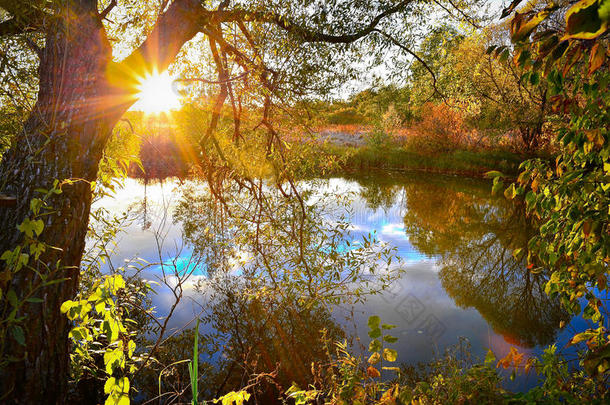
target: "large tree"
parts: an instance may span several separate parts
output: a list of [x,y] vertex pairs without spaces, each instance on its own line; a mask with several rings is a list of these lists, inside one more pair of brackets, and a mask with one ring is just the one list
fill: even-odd
[[[347,52],[357,53],[351,44],[368,40],[368,49],[386,50],[397,44],[396,33],[404,40],[410,34],[403,18],[406,14],[423,17],[416,0],[363,2],[359,1],[231,1],[213,2],[197,0],[124,1],[72,0],[1,0],[0,41],[13,41],[8,46],[24,45],[17,58],[8,61],[27,66],[33,58],[38,69],[30,84],[34,91],[33,104],[19,132],[13,135],[10,147],[0,161],[0,253],[9,252],[0,263],[1,311],[3,315],[0,375],[0,401],[19,403],[63,403],[66,394],[69,362],[68,321],[59,311],[61,303],[74,296],[78,287],[81,257],[84,250],[94,182],[107,144],[117,122],[136,100],[138,80],[156,70],[163,71],[173,63],[184,44],[196,36],[205,43],[217,76],[212,82],[218,90],[206,135],[210,135],[217,126],[220,110],[228,97],[233,106],[236,138],[240,137],[239,118],[230,66],[237,66],[239,79],[255,81],[264,96],[258,105],[262,112],[262,124],[274,134],[269,122],[271,96],[286,86],[306,94],[308,79],[330,71],[339,62],[335,56]],[[130,52],[126,58],[117,57],[116,32],[122,32],[121,40],[129,42],[118,53]],[[10,91],[19,80],[8,80],[4,70],[2,86]],[[289,54],[290,63],[279,65],[281,52]],[[3,70],[8,56],[3,54]],[[46,201],[41,209],[39,198]]]

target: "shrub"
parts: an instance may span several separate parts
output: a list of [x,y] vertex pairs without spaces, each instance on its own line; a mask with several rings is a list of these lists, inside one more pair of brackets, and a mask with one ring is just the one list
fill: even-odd
[[430,153],[445,152],[466,146],[469,138],[469,134],[464,122],[463,114],[459,110],[444,104],[425,103],[422,107],[421,116],[421,120],[414,125],[413,131],[407,138],[406,144],[409,149],[424,153]]
[[365,136],[366,145],[373,150],[377,151],[388,148],[392,141],[392,137],[383,128],[377,127],[368,132]]

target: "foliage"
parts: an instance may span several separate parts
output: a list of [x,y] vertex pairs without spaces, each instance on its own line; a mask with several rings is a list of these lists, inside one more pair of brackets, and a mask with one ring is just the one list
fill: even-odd
[[365,135],[366,146],[374,151],[379,152],[386,150],[392,146],[392,140],[387,131],[381,127],[377,127]]
[[423,375],[419,378],[407,378],[404,383],[412,387],[410,394],[411,404],[423,405],[432,404],[504,404],[506,392],[501,388],[501,379],[495,368],[495,357],[490,351],[482,363],[473,362],[470,357],[468,342],[465,348],[463,344],[453,348],[448,349],[443,357],[439,358],[427,365]]
[[242,405],[249,400],[250,394],[243,390],[237,392],[233,391],[226,394],[219,398],[212,401],[214,403],[220,403],[223,405]]
[[[0,348],[4,349],[10,340],[16,341],[20,346],[26,346],[27,328],[24,328],[25,317],[22,311],[29,306],[41,306],[44,300],[38,296],[43,288],[64,281],[60,279],[53,279],[52,275],[61,270],[60,264],[48,269],[48,274],[40,273],[40,268],[46,268],[46,264],[39,260],[40,256],[46,251],[54,248],[41,240],[40,236],[45,227],[44,219],[53,210],[49,203],[54,196],[62,193],[60,182],[56,180],[49,190],[41,189],[36,190],[39,196],[32,199],[30,203],[30,214],[18,226],[18,230],[21,234],[20,243],[11,250],[3,251],[0,257],[0,308],[2,312],[0,319]],[[31,272],[30,281],[22,291],[16,291],[12,281],[18,272]],[[9,354],[0,358],[0,368],[6,367],[12,362],[21,360]],[[34,275],[38,275],[41,279],[37,280]]]
[[384,382],[380,380],[382,371],[386,370],[401,373],[398,367],[383,366],[383,361],[393,363],[397,361],[397,351],[383,346],[388,343],[394,343],[399,339],[382,331],[394,329],[396,325],[382,324],[379,316],[372,316],[368,318],[369,335],[372,339],[368,347],[370,356],[364,366],[359,359],[350,354],[346,342],[336,342],[336,357],[332,357],[329,350],[328,356],[330,365],[326,369],[325,380],[321,389],[302,390],[294,383],[286,393],[288,397],[294,399],[297,404],[317,403],[318,398],[330,404],[391,404],[400,399],[407,399],[400,390],[398,385],[393,382]]
[[[530,70],[529,75],[545,75],[549,82],[554,110],[566,117],[556,134],[562,148],[554,162],[531,160],[524,162],[518,182],[509,186],[504,193],[508,198],[523,197],[528,211],[540,224],[539,233],[529,241],[530,254],[528,258],[533,272],[545,267],[553,273],[545,288],[548,294],[559,299],[566,309],[596,323],[598,327],[576,335],[571,339],[571,345],[587,340],[587,350],[582,362],[589,375],[605,377],[610,371],[610,344],[608,332],[605,327],[606,317],[597,293],[607,289],[607,282],[610,260],[610,138],[610,96],[607,90],[610,83],[610,75],[606,56],[608,15],[603,12],[602,2],[584,0],[562,9],[552,4],[527,9],[511,18],[511,34],[519,56],[515,60],[521,67]],[[565,24],[555,28],[544,21],[561,12],[565,12]],[[520,1],[516,0],[504,14],[510,14]],[[496,177],[496,188],[501,187],[502,181]]]
[[[124,279],[119,273],[103,277],[91,287],[90,292],[81,292],[76,299],[67,301],[62,304],[61,310],[74,323],[69,335],[74,347],[71,357],[73,378],[80,379],[86,374],[101,379],[105,379],[104,393],[108,394],[106,405],[119,404],[117,405],[129,404],[129,395],[130,391],[129,376],[136,371],[136,365],[140,358],[135,355],[136,344],[134,338],[138,323],[130,318],[130,312],[136,310],[141,296],[145,296],[151,288],[146,284],[127,287]],[[99,359],[103,355],[103,369],[97,366]]]
[[418,151],[425,154],[433,154],[445,152],[465,147],[468,131],[465,126],[462,113],[458,109],[452,108],[445,104],[438,104],[426,103],[421,107],[422,113],[422,120],[416,123],[407,137],[406,145],[408,149]]
[[[391,266],[394,260],[395,249],[380,241],[374,232],[354,242],[348,219],[351,213],[345,209],[351,195],[338,196],[331,192],[317,192],[317,181],[306,182],[298,191],[290,181],[277,189],[264,180],[257,180],[247,193],[233,185],[231,190],[226,189],[222,205],[208,190],[195,187],[184,187],[182,200],[175,212],[174,219],[184,222],[184,238],[201,257],[208,273],[228,273],[237,268],[246,276],[251,276],[262,284],[253,283],[251,294],[260,297],[279,294],[293,299],[304,305],[337,303],[346,300],[361,300],[364,296],[377,288],[368,282],[372,276],[384,287],[398,275],[399,271]],[[331,222],[323,217],[327,212],[335,212],[337,220]]]
[[198,318],[196,324],[194,331],[194,337],[193,356],[192,360],[188,364],[189,368],[189,372],[191,384],[192,398],[192,405],[198,405],[198,384],[199,376],[198,378],[199,366],[198,339],[199,339],[199,326],[200,322]]

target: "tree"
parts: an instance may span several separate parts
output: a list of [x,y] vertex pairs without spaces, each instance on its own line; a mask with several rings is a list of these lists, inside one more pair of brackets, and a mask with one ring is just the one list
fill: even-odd
[[[11,367],[4,361],[0,378],[4,400],[27,403],[60,403],[65,393],[68,362],[68,322],[59,312],[60,304],[73,296],[78,285],[80,260],[84,248],[93,187],[105,147],[116,123],[135,100],[138,79],[155,70],[163,71],[174,61],[185,43],[200,33],[204,35],[218,75],[219,90],[207,136],[213,133],[219,111],[227,98],[236,106],[228,64],[240,66],[243,75],[251,75],[267,95],[264,99],[263,125],[269,128],[270,93],[281,91],[280,85],[299,87],[306,77],[329,71],[339,50],[349,51],[349,46],[364,37],[379,42],[385,37],[369,35],[383,28],[386,19],[416,5],[412,0],[368,4],[304,2],[298,5],[286,1],[231,4],[226,0],[212,7],[195,0],[161,1],[158,8],[131,1],[98,4],[96,0],[36,1],[1,0],[0,5],[7,16],[0,24],[0,36],[19,38],[38,61],[37,92],[34,106],[0,165],[1,190],[12,206],[0,208],[0,252],[10,252],[4,256],[2,290],[11,301],[2,301],[2,311],[22,323],[11,329],[15,338],[6,337],[2,350],[3,360],[11,359]],[[152,26],[146,39],[120,62],[114,61],[111,34],[115,26],[133,28],[143,34]],[[288,70],[280,71],[273,58],[263,58],[264,52],[289,52],[288,43],[299,51]],[[129,8],[142,9],[157,17],[153,24],[148,20],[139,22],[126,12]],[[25,261],[26,266],[17,272],[14,258]],[[20,252],[25,243],[37,253]],[[109,17],[122,19],[109,29]],[[43,207],[39,202],[40,190],[46,190]],[[239,118],[235,116],[235,131],[239,136]],[[131,34],[131,40],[137,42],[139,36]],[[36,298],[26,295],[36,290]],[[338,49],[325,45],[336,44]]]
[[[430,34],[422,44],[422,57],[435,73],[435,82],[439,92],[433,95],[429,90],[432,80],[421,65],[414,65],[411,71],[415,102],[425,106],[425,102],[432,99],[438,102],[443,102],[460,110],[471,126],[487,134],[494,135],[516,134],[521,142],[523,148],[529,151],[534,151],[541,145],[544,125],[550,112],[545,78],[538,74],[532,74],[525,69],[515,65],[512,60],[515,55],[509,47],[508,27],[504,24],[486,26],[466,36],[460,35],[452,27],[441,27]],[[491,51],[502,52],[502,58],[491,55]],[[423,112],[428,112],[429,107],[422,107]]]
[[454,68],[455,83],[462,94],[461,98],[467,100],[470,108],[477,111],[471,119],[477,128],[493,133],[516,132],[524,150],[535,151],[542,145],[544,125],[547,121],[550,110],[548,101],[546,80],[538,74],[532,74],[514,65],[509,58],[515,56],[509,53],[500,58],[493,57],[487,51],[491,45],[498,47],[498,41],[507,34],[507,28],[502,25],[488,27],[479,35],[471,36],[462,42],[453,52],[451,64]]
[[[528,260],[535,271],[541,268],[550,269],[552,273],[544,291],[552,297],[557,297],[570,313],[581,314],[599,326],[574,336],[569,344],[587,341],[582,363],[590,376],[600,375],[600,381],[606,380],[610,371],[610,335],[607,329],[607,314],[597,292],[607,290],[610,258],[610,95],[607,90],[610,82],[609,61],[607,57],[610,17],[610,5],[608,1],[581,0],[574,2],[527,5],[524,9],[514,13],[511,22],[511,38],[515,46],[518,65],[534,74],[546,76],[549,83],[550,99],[554,109],[563,119],[556,133],[560,149],[556,159],[549,161],[537,159],[524,162],[517,183],[511,185],[504,193],[508,198],[523,197],[529,214],[539,223],[539,232],[529,241],[530,253]],[[501,15],[505,17],[512,14],[521,1],[515,0]],[[495,180],[498,189],[503,184],[499,176]],[[583,309],[580,302],[587,302]]]

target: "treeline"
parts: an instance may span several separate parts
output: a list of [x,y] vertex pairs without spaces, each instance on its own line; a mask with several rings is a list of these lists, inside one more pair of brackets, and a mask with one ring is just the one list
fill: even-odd
[[[400,86],[394,84],[377,86],[362,91],[345,100],[333,101],[311,101],[309,107],[318,114],[321,125],[338,126],[364,125],[398,134],[398,139],[414,150],[432,153],[456,149],[503,149],[523,153],[541,152],[552,146],[552,134],[558,118],[548,91],[548,80],[543,74],[530,71],[515,64],[519,57],[511,46],[508,24],[499,24],[465,34],[448,25],[442,25],[431,32],[420,45],[419,54],[422,62],[415,61],[404,75],[404,85]],[[499,56],[489,51],[492,46],[503,51]]]

